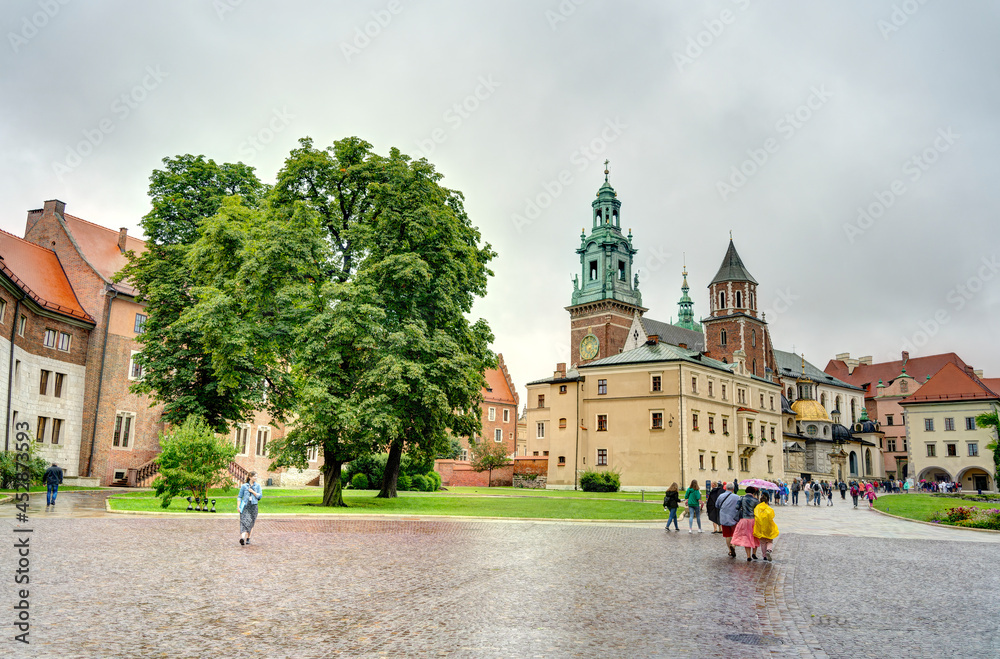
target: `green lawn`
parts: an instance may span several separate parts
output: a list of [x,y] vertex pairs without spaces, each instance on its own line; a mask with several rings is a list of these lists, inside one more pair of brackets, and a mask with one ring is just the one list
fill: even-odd
[[[374,490],[361,491],[347,490],[344,495],[347,508],[329,508],[321,506],[321,493],[317,488],[308,490],[266,490],[260,505],[260,513],[320,513],[471,516],[525,518],[625,520],[662,520],[666,518],[659,497],[648,503],[622,499],[638,497],[638,493],[597,493],[538,491],[508,488],[455,488],[443,493],[403,492],[396,499],[376,499]],[[133,492],[110,498],[112,510],[129,511],[162,512],[159,500],[153,497],[151,492]],[[231,490],[227,493],[210,493],[210,498],[216,498],[216,510],[222,512],[236,512],[236,491]],[[185,512],[188,505],[186,498],[175,498],[166,512]],[[538,492],[572,495],[563,497],[539,495]],[[519,496],[525,492],[535,492],[535,495]]]
[[935,514],[944,512],[951,508],[960,507],[1000,508],[1000,502],[978,502],[946,497],[938,497],[928,494],[901,494],[899,495],[882,495],[875,502],[875,508],[891,514],[922,521],[930,521]]

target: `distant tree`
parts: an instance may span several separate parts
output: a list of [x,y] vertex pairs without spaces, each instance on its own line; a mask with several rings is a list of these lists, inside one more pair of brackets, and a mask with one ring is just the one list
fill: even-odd
[[171,434],[160,438],[162,452],[155,458],[161,469],[153,484],[155,495],[161,498],[161,506],[165,508],[169,506],[173,498],[187,491],[193,496],[205,497],[209,488],[216,487],[229,488],[233,483],[226,470],[236,454],[236,447],[230,442],[215,435],[210,426],[193,414]]
[[446,459],[455,460],[461,455],[462,445],[460,440],[453,436],[449,435],[446,441],[438,450],[435,456],[436,459]]
[[1000,416],[995,409],[993,412],[980,414],[976,418],[976,423],[979,428],[991,428],[994,432],[994,441],[988,444],[986,448],[993,451],[994,465],[994,483],[1000,483],[1000,440]]
[[478,472],[489,471],[488,486],[492,485],[492,470],[500,468],[511,464],[511,460],[503,443],[498,443],[481,439],[471,445],[471,465],[474,471]]

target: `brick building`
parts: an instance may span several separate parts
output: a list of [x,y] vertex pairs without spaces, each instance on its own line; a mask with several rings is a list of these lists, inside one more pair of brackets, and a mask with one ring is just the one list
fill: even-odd
[[78,477],[81,434],[84,422],[84,388],[87,374],[86,361],[95,320],[82,308],[55,252],[0,231],[0,372],[5,374],[5,390],[0,398],[6,420],[4,446],[6,450],[13,449],[18,431],[27,432],[36,443],[40,454],[46,461],[59,463],[67,477]]
[[[64,202],[50,199],[41,209],[28,211],[24,241],[9,236],[5,243],[34,243],[37,247],[18,262],[17,275],[25,279],[48,260],[54,263],[42,272],[61,273],[66,283],[60,304],[67,305],[71,296],[77,307],[66,321],[81,335],[71,340],[81,348],[69,355],[81,363],[68,381],[79,389],[71,389],[79,402],[80,419],[68,427],[78,445],[78,453],[69,472],[95,478],[105,485],[123,479],[129,471],[149,463],[160,451],[159,436],[163,432],[162,405],[153,405],[151,398],[132,393],[129,386],[143,375],[134,357],[143,347],[137,340],[147,316],[145,306],[136,300],[137,290],[126,283],[113,283],[113,278],[127,263],[126,251],[140,253],[146,249],[144,241],[128,235],[126,229],[112,230],[65,213]],[[318,481],[320,457],[314,454],[308,471],[269,472],[270,459],[266,457],[266,444],[283,434],[283,426],[274,424],[267,415],[258,413],[248,422],[236,425],[229,435],[240,451],[235,462],[281,484]]]

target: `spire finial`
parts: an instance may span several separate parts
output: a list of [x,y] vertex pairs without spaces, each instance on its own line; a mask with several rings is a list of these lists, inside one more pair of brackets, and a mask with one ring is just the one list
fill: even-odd
[[605,182],[608,183],[609,169],[608,170],[609,161],[607,158],[604,162],[605,166],[604,175],[605,173]]
[[729,232],[730,236],[730,240],[732,241],[733,237],[731,228]]

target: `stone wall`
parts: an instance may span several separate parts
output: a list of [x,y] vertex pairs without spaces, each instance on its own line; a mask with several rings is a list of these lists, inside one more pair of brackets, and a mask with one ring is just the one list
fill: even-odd
[[547,476],[540,476],[516,474],[513,477],[513,487],[531,489],[546,489],[547,480]]

